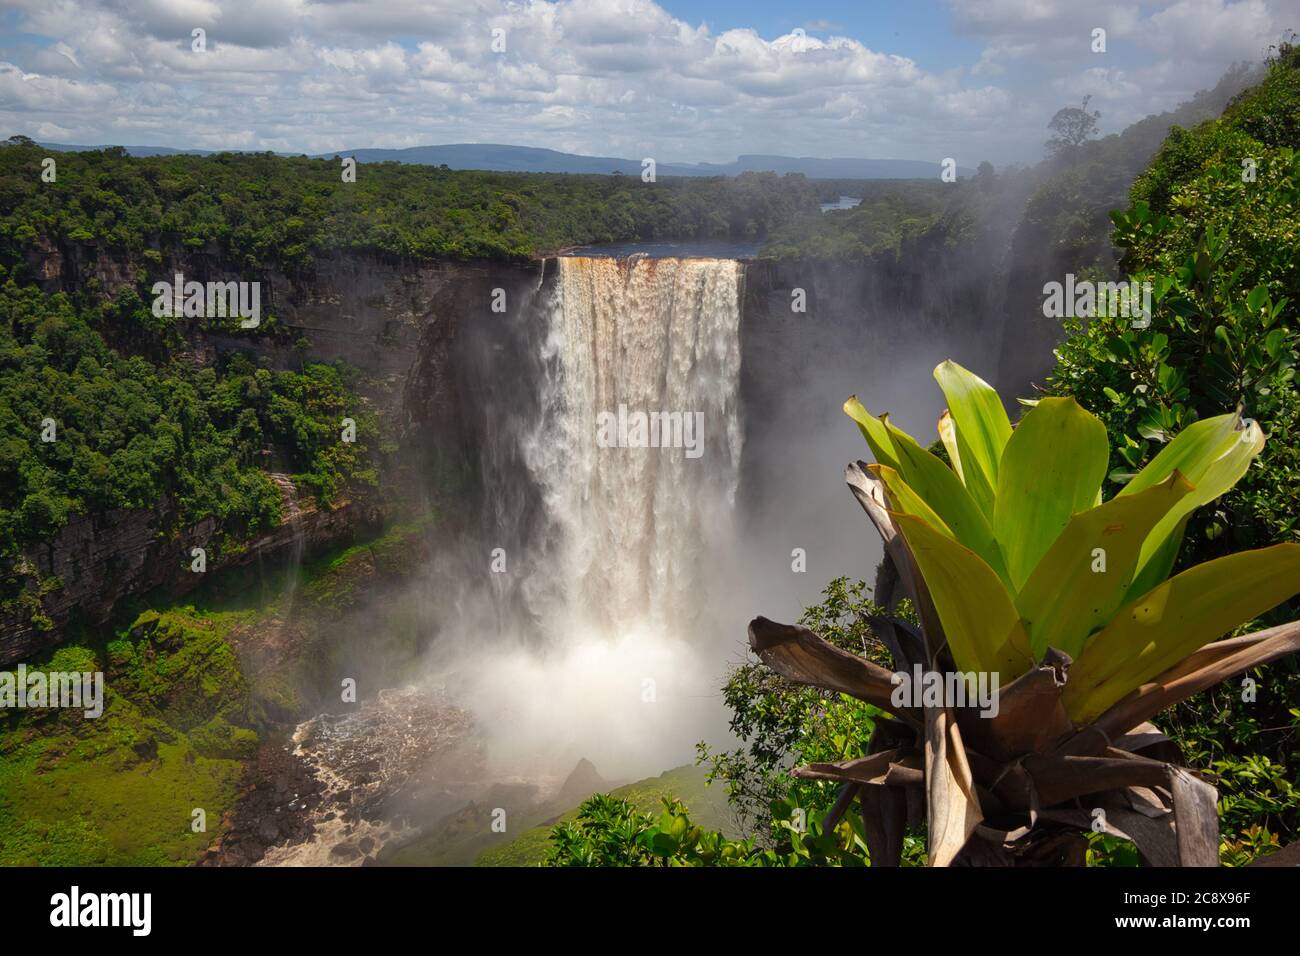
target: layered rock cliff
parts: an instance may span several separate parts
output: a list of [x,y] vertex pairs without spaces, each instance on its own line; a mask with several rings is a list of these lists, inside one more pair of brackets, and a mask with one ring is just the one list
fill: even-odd
[[[296,508],[293,487],[282,478],[283,524],[248,541],[228,542],[214,520],[180,528],[173,501],[164,500],[147,509],[110,511],[76,517],[51,538],[27,549],[14,571],[26,582],[22,605],[0,623],[0,667],[59,643],[70,625],[102,626],[125,599],[159,589],[170,595],[185,593],[205,578],[190,570],[191,549],[220,541],[207,575],[255,560],[309,555],[381,524],[388,513],[471,495],[476,485],[475,433],[483,426],[475,415],[483,385],[468,373],[494,326],[510,321],[508,311],[522,309],[539,287],[543,265],[517,266],[488,263],[411,262],[381,255],[341,254],[314,260],[298,274],[242,272],[213,251],[164,250],[161,273],[154,263],[150,274],[183,274],[187,280],[222,281],[237,278],[260,282],[264,327],[241,335],[191,327],[186,340],[194,361],[207,364],[229,351],[240,351],[273,368],[298,368],[303,362],[342,362],[361,373],[356,388],[376,412],[391,449],[389,470],[378,493],[325,510]],[[135,281],[145,263],[127,255],[105,253],[85,244],[50,244],[27,263],[45,292],[93,289],[110,298]],[[492,311],[494,300],[507,306],[507,314]]]
[[[284,508],[285,522],[273,531],[220,552],[207,574],[253,560],[311,554],[381,524],[388,512],[437,504],[446,517],[500,522],[505,511],[521,529],[536,506],[535,490],[500,476],[520,473],[519,462],[488,460],[487,452],[509,445],[492,439],[495,432],[536,415],[545,323],[539,320],[556,278],[554,258],[516,265],[487,262],[414,262],[376,254],[337,254],[312,260],[299,272],[242,273],[213,251],[162,250],[162,269],[154,261],[149,273],[203,281],[239,278],[260,281],[264,327],[243,334],[190,328],[186,344],[196,362],[210,363],[223,353],[241,351],[274,368],[297,368],[305,361],[341,362],[361,372],[357,387],[378,415],[392,454],[378,493],[329,510]],[[923,256],[850,262],[758,259],[745,265],[741,311],[741,419],[745,435],[739,499],[749,516],[764,519],[789,510],[814,476],[836,486],[845,451],[812,446],[813,437],[842,424],[838,406],[848,394],[928,395],[929,368],[949,356],[991,376],[1008,344],[1002,341],[1001,291],[986,273],[951,262],[941,270]],[[204,579],[190,570],[190,548],[206,547],[224,533],[213,521],[179,528],[171,501],[150,508],[77,517],[52,538],[28,549],[21,567],[31,596],[23,613],[0,622],[0,666],[32,655],[60,641],[70,624],[103,625],[124,599],[157,589],[181,594]],[[48,246],[28,264],[46,292],[94,289],[109,297],[136,279],[145,263],[78,244]],[[921,420],[937,411],[922,403],[910,411]],[[506,499],[481,507],[484,492]],[[295,493],[280,482],[288,506]]]

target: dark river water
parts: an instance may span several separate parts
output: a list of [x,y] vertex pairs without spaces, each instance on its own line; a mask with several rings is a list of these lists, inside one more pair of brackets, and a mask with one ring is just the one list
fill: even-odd
[[863,201],[859,198],[841,196],[837,201],[819,204],[822,212],[851,209],[857,207]]
[[756,257],[761,246],[761,241],[704,239],[645,242],[629,242],[587,246],[568,250],[562,254],[568,256],[625,258],[635,254],[640,254],[653,258],[687,258],[746,259]]

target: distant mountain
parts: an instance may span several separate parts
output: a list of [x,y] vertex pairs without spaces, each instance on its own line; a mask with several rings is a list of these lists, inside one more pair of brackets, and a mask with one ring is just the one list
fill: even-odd
[[[365,148],[318,153],[315,157],[352,156],[360,163],[392,161],[411,164],[445,165],[449,168],[513,172],[641,175],[641,159],[578,155],[549,149],[498,144],[446,144],[399,149]],[[931,179],[939,176],[940,163],[912,160],[848,158],[820,158],[754,154],[741,156],[732,163],[659,163],[655,169],[658,176],[734,176],[744,172],[800,173],[815,179]],[[152,146],[127,146],[126,151],[134,157],[183,154],[209,155],[216,151]],[[98,150],[106,147],[43,143],[44,147],[58,151]],[[959,167],[959,176],[971,175],[971,170]]]
[[[450,168],[501,171],[641,175],[641,159],[577,155],[548,149],[495,144],[450,144],[396,149],[367,148],[319,154],[325,157],[351,155],[361,163],[390,161],[431,165],[446,165]],[[656,174],[663,176],[733,176],[743,172],[803,173],[811,178],[834,179],[881,179],[938,178],[940,163],[909,160],[842,158],[828,159],[755,154],[741,156],[733,163],[657,163]],[[968,176],[971,171],[959,168],[959,174]]]
[[[353,156],[359,163],[392,161],[411,164],[446,165],[453,169],[469,169],[495,171],[590,174],[607,174],[616,173],[641,175],[640,160],[570,154],[549,149],[495,144],[450,144],[399,149],[367,148],[334,151],[318,155],[327,158],[335,156]],[[681,175],[675,172],[670,174],[668,165],[659,165],[656,170],[659,175]]]
[[[183,155],[210,155],[217,151],[196,149],[182,149],[154,146],[128,146],[124,148],[129,155],[136,156]],[[92,146],[63,144],[43,142],[38,144],[44,148],[60,152],[80,152],[107,149],[109,145],[98,145]]]

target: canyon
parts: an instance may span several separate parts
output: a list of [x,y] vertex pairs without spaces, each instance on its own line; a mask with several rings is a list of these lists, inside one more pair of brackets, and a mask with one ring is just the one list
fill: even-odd
[[[185,526],[175,501],[82,516],[25,552],[21,566],[43,614],[0,621],[0,661],[37,660],[64,644],[105,646],[110,714],[159,708],[139,674],[163,668],[165,729],[132,716],[132,745],[116,748],[112,786],[143,786],[159,771],[195,781],[191,758],[215,762],[206,806],[223,821],[211,840],[169,841],[171,858],[210,865],[471,862],[494,838],[479,816],[495,808],[532,827],[563,810],[569,768],[594,764],[612,785],[690,763],[695,741],[727,726],[718,688],[754,613],[793,620],[835,576],[870,579],[880,555],[842,481],[844,464],[866,453],[840,405],[850,393],[925,436],[938,415],[929,372],[946,357],[983,371],[1024,361],[1002,316],[1000,280],[970,253],[936,272],[925,255],[849,261],[759,258],[752,243],[619,247],[617,258],[592,249],[516,262],[411,261],[372,252],[319,255],[297,270],[242,272],[216,250],[159,250],[163,271],[200,281],[259,281],[263,320],[255,330],[230,322],[188,321],[171,357],[209,367],[239,352],[260,368],[297,371],[310,361],[347,366],[360,409],[376,416],[386,448],[377,487],[324,509],[300,494],[274,453],[263,466],[282,497],[280,525],[248,539],[211,518]],[[109,299],[136,285],[146,262],[75,243],[48,243],[27,264],[46,293],[93,289]],[[688,415],[704,429],[676,447],[599,449],[599,420],[619,410]],[[110,852],[132,861],[157,838],[140,819],[110,811],[125,834]],[[16,746],[75,746],[54,728],[15,740]],[[26,779],[23,799],[39,805],[57,776]],[[112,345],[135,348],[128,325],[104,330]],[[207,571],[191,571],[191,548],[209,549]],[[359,689],[354,703],[338,701],[341,677]]]
[[[242,330],[190,325],[185,348],[191,361],[210,364],[221,352],[242,351],[267,368],[296,368],[306,361],[341,362],[361,373],[357,386],[395,446],[382,493],[327,509],[297,509],[288,479],[278,477],[287,515],[282,526],[227,550],[208,574],[298,553],[306,557],[375,532],[392,515],[437,505],[460,527],[502,521],[502,508],[513,509],[523,532],[537,518],[542,490],[517,481],[504,489],[492,476],[528,474],[498,435],[537,416],[545,379],[545,317],[566,261],[574,268],[594,269],[600,258],[549,256],[526,262],[417,262],[371,253],[336,253],[315,258],[303,270],[245,276],[216,250],[163,249],[163,272],[204,280],[259,279],[269,328]],[[808,447],[809,435],[838,422],[838,408],[844,396],[951,356],[975,369],[1000,369],[1004,393],[1021,389],[1046,369],[1051,352],[1025,355],[1004,339],[1002,279],[970,260],[932,269],[924,256],[882,257],[862,262],[752,258],[734,263],[738,316],[737,496],[741,518],[783,510],[782,499],[809,480],[829,489],[839,481],[826,456]],[[188,570],[189,551],[218,540],[224,531],[212,520],[177,528],[172,503],[163,499],[150,509],[111,511],[75,518],[52,538],[28,549],[21,570],[40,594],[44,625],[17,618],[0,622],[0,666],[56,645],[70,624],[103,625],[124,600],[155,591],[173,598],[195,588],[203,577]],[[92,287],[108,298],[135,281],[141,261],[76,242],[45,242],[27,263],[46,293]],[[656,263],[633,258],[605,277],[607,296]],[[608,406],[615,409],[621,396],[610,391]],[[505,312],[492,311],[504,292]],[[805,311],[791,309],[797,292]],[[618,326],[617,303],[609,321]],[[827,565],[846,556],[831,553]]]

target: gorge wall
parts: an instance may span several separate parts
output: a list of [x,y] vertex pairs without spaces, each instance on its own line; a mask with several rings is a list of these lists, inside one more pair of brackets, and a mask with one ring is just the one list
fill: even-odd
[[[377,413],[394,449],[381,493],[328,511],[309,509],[237,550],[224,566],[318,552],[380,524],[394,510],[437,504],[452,524],[477,522],[481,531],[508,524],[527,536],[544,520],[544,488],[527,478],[529,467],[496,433],[544,414],[546,327],[541,308],[552,301],[561,269],[555,257],[518,265],[482,262],[412,262],[375,254],[341,253],[315,259],[299,273],[262,272],[262,313],[274,320],[253,334],[190,330],[186,338],[193,361],[206,363],[234,349],[274,368],[297,368],[305,361],[343,362],[360,371],[359,391]],[[749,260],[741,275],[739,413],[743,439],[737,491],[742,517],[771,526],[773,563],[809,537],[831,536],[843,515],[842,466],[861,451],[838,406],[855,392],[874,410],[880,402],[919,437],[931,438],[938,408],[928,370],[948,356],[993,379],[1002,349],[1001,290],[985,276],[962,267],[936,271],[922,260],[890,257],[864,262]],[[45,625],[26,620],[0,621],[0,666],[58,643],[69,624],[101,625],[124,598],[159,589],[173,596],[195,587],[202,577],[188,571],[188,552],[222,533],[213,521],[178,528],[166,499],[150,509],[101,513],[74,519],[52,539],[28,550],[22,571],[40,591]],[[28,264],[47,292],[94,288],[109,297],[134,280],[143,263],[78,244],[49,245]],[[163,250],[163,276],[181,272],[189,279],[231,278],[241,273],[213,250]],[[823,547],[806,578],[823,582],[866,556],[850,542],[841,549]],[[791,308],[797,294],[806,303],[803,312]],[[610,312],[611,329],[618,330],[621,316]]]
[[[240,351],[273,369],[298,368],[304,361],[343,362],[359,371],[358,392],[377,414],[393,445],[389,472],[379,493],[329,509],[297,508],[287,476],[275,476],[285,501],[285,521],[277,528],[242,544],[208,567],[208,574],[257,561],[307,557],[377,528],[392,512],[428,506],[441,490],[453,496],[478,484],[472,449],[483,427],[473,395],[480,383],[469,380],[457,352],[475,347],[461,342],[461,332],[490,309],[494,289],[505,288],[508,302],[525,302],[540,284],[541,264],[514,266],[491,263],[413,263],[379,255],[341,254],[314,259],[301,273],[243,273],[214,250],[163,249],[163,276],[179,273],[201,281],[239,277],[260,281],[264,329],[245,335],[190,328],[187,334],[188,358],[207,365],[223,352]],[[173,597],[197,587],[204,577],[189,570],[190,548],[209,546],[223,531],[214,520],[180,528],[173,502],[164,499],[149,509],[107,511],[75,518],[51,538],[27,549],[15,570],[34,600],[0,622],[0,667],[57,645],[71,625],[104,625],[124,599],[158,589]],[[92,289],[111,299],[134,281],[145,263],[131,256],[76,243],[49,243],[27,263],[46,293]]]
[[[880,255],[864,261],[758,260],[746,265],[741,330],[741,403],[745,436],[740,488],[741,519],[753,536],[746,554],[759,578],[788,585],[764,597],[772,602],[752,610],[780,620],[819,600],[820,589],[839,574],[871,581],[878,558],[878,542],[842,481],[846,463],[870,456],[857,428],[841,411],[844,400],[855,393],[873,413],[886,412],[925,446],[934,440],[943,398],[931,375],[936,364],[950,357],[996,384],[1005,395],[1023,394],[1023,383],[996,380],[1003,340],[1002,285],[977,258],[920,252],[909,256]],[[806,573],[791,573],[796,548],[806,561]],[[801,299],[805,311],[793,310]]]

